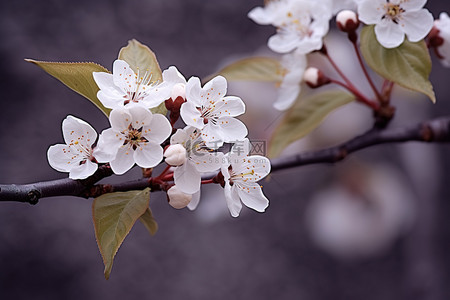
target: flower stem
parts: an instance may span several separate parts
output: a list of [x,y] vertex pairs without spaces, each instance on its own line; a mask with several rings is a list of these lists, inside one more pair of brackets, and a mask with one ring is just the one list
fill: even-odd
[[364,74],[368,81],[368,82],[376,96],[379,101],[382,102],[382,98],[374,83],[368,73],[367,69],[364,64],[362,57],[357,45],[357,44],[356,40],[355,42],[352,42],[355,52],[362,70]]
[[372,108],[374,111],[378,111],[379,109],[379,104],[370,100],[362,94],[353,86],[350,86],[344,83],[337,80],[331,79],[330,80],[331,82],[335,84],[339,85],[343,87],[355,95],[357,101],[361,102]]

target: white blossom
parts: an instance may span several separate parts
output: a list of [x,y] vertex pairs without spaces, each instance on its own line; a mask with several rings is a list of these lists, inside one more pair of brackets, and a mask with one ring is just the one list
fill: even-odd
[[305,55],[295,51],[295,52],[283,55],[281,60],[282,72],[283,78],[279,87],[277,99],[273,106],[277,109],[281,111],[286,110],[292,106],[297,98],[300,92],[301,88],[301,83],[303,76],[305,70],[307,66],[307,60]]
[[329,27],[329,21],[332,15],[331,8],[332,10],[331,0],[317,0],[313,1],[305,0],[281,0],[277,1],[271,1],[264,7],[256,7],[249,12],[248,17],[257,23],[263,25],[267,25],[271,24],[277,28],[277,33],[269,38],[268,45],[273,51],[280,53],[286,53],[296,49],[303,54],[305,54],[322,48],[322,39],[327,34]]
[[232,216],[237,218],[242,208],[241,201],[248,207],[260,212],[264,212],[269,205],[269,201],[263,193],[261,187],[257,182],[269,174],[271,166],[269,160],[265,157],[257,155],[249,156],[250,144],[247,138],[243,141],[235,144],[229,153],[227,154],[221,169],[225,181],[225,185],[224,189],[227,205]]
[[170,66],[168,69],[163,71],[162,74],[163,80],[163,84],[165,84],[170,91],[170,93],[169,97],[173,100],[174,100],[179,97],[183,98],[184,99],[186,98],[185,93],[186,81],[185,77],[181,74],[175,66]]
[[360,20],[367,24],[375,24],[375,34],[380,44],[386,48],[395,48],[402,44],[406,35],[409,41],[414,42],[422,40],[430,31],[433,25],[433,15],[423,7],[427,0],[358,0],[358,14]]
[[187,158],[184,164],[177,166],[174,171],[174,181],[179,190],[189,194],[194,194],[200,190],[202,172],[211,172],[217,170],[221,167],[223,156],[222,152],[214,152],[206,146],[204,141],[202,140],[200,131],[194,127],[190,126],[183,129],[178,129],[176,133],[171,138],[171,146],[180,145],[186,149],[186,154]]
[[98,167],[93,154],[92,146],[95,142],[97,138],[97,133],[89,124],[82,120],[69,115],[64,120],[62,124],[62,128],[65,144],[57,144],[50,147],[47,153],[48,161],[51,167],[61,172],[69,172],[69,178],[74,179],[84,179],[95,173]]
[[199,78],[195,77],[190,78],[186,86],[186,102],[182,104],[180,112],[183,120],[186,124],[197,128],[201,130],[201,137],[206,142],[206,146],[215,149],[223,145],[224,142],[229,142],[237,140],[242,140],[248,133],[246,126],[239,120],[233,117],[241,115],[245,112],[245,104],[239,97],[231,96],[225,96],[227,91],[227,82],[225,78],[221,76],[217,76],[205,84],[202,89]]
[[438,35],[442,40],[444,42],[439,46],[437,48],[438,53],[441,59],[442,64],[447,67],[450,67],[450,19],[447,13],[443,12],[440,15],[439,19],[438,19],[434,22],[434,26],[439,30]]
[[111,113],[109,117],[111,128],[104,130],[100,135],[97,148],[96,157],[99,162],[109,162],[114,173],[117,174],[122,174],[129,170],[135,163],[139,166],[145,168],[149,168],[154,167],[160,163],[163,157],[163,148],[159,145],[168,138],[172,130],[170,123],[163,115],[157,114],[153,114],[147,109],[138,105],[129,107],[114,109]]
[[113,109],[122,107],[128,104],[134,104],[138,103],[143,105],[148,108],[152,108],[157,106],[170,97],[171,89],[171,84],[152,82],[152,73],[147,70],[138,70],[138,74],[132,70],[128,63],[122,60],[116,60],[113,65],[113,73],[99,72],[93,72],[94,79],[100,89],[97,94],[98,98],[103,105],[108,108]]

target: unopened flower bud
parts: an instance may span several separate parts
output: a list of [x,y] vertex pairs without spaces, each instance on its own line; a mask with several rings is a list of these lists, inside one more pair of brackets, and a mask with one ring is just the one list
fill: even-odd
[[184,99],[186,98],[185,89],[186,84],[178,83],[174,85],[171,92],[171,98],[175,101],[176,98],[180,97]]
[[312,67],[310,67],[304,72],[303,79],[308,86],[312,88],[317,88],[330,82],[330,79],[323,74],[319,69]]
[[192,199],[192,195],[184,193],[178,189],[176,185],[173,185],[167,192],[169,203],[171,206],[177,209],[181,209],[185,207],[189,204]]
[[359,25],[359,22],[357,14],[353,11],[349,10],[343,10],[337,14],[336,19],[337,25],[340,30],[344,32],[350,33],[351,32],[355,32]]
[[171,145],[165,150],[164,154],[165,160],[166,163],[172,166],[179,166],[185,163],[186,161],[186,149],[180,144],[173,144],[175,145]]

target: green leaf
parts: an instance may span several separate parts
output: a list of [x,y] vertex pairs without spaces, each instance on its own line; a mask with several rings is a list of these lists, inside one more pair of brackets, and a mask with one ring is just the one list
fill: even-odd
[[140,216],[140,220],[142,223],[144,225],[151,235],[155,235],[158,229],[158,225],[156,221],[153,216],[152,211],[149,209],[151,208],[147,208],[143,215]]
[[308,134],[318,126],[330,112],[344,105],[349,103],[355,99],[354,95],[347,92],[337,90],[339,91],[326,91],[321,93],[317,93],[304,98],[300,95],[297,99],[294,105],[286,114],[281,122],[273,133],[269,145],[269,156],[272,157],[278,156],[282,151],[286,147],[293,142],[300,139]]
[[361,51],[368,65],[381,76],[405,88],[422,93],[429,97],[434,104],[436,100],[432,84],[428,79],[431,71],[432,65],[431,59],[425,42],[422,41],[414,43],[407,40],[397,48],[389,49],[383,47],[376,38],[374,30],[374,26],[365,26],[361,33]]
[[28,62],[30,62],[40,67],[46,72],[63,83],[68,87],[86,98],[94,104],[107,116],[110,114],[110,109],[104,107],[98,99],[97,97],[97,93],[99,89],[93,78],[93,72],[110,72],[105,68],[98,64],[90,62],[54,62],[38,61],[30,59],[24,59]]
[[149,204],[150,192],[150,188],[140,191],[118,192],[105,194],[95,199],[93,203],[93,218],[97,243],[102,256],[105,267],[104,274],[106,279],[108,279],[112,268],[114,258],[120,246],[125,238],[128,234],[138,218],[145,214]]
[[225,77],[228,81],[236,81],[240,80],[245,81],[252,81],[275,82],[281,82],[283,75],[283,69],[278,60],[273,58],[263,57],[252,57],[239,60],[227,66],[215,74],[208,77],[203,81],[208,81],[217,75],[221,75]]
[[[162,72],[160,68],[159,64],[154,53],[150,48],[133,39],[129,41],[127,46],[122,48],[119,53],[118,58],[127,62],[135,73],[139,73],[143,74],[148,71],[151,75],[151,82],[154,83],[158,82],[162,82]],[[168,112],[163,102],[162,104],[150,110],[154,113],[159,113],[164,115]]]

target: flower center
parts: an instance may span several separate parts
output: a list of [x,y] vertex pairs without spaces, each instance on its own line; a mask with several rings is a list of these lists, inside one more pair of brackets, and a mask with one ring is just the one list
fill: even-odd
[[129,89],[125,92],[128,94],[123,97],[125,98],[124,105],[125,105],[131,102],[138,102],[143,99],[148,95],[148,91],[154,86],[157,85],[157,82],[152,83],[151,81],[152,77],[152,73],[147,69],[142,76],[138,67],[138,72],[135,76],[135,82],[134,86],[130,84],[128,85]]
[[387,2],[383,7],[386,12],[383,16],[382,19],[388,18],[392,20],[395,24],[398,24],[399,20],[401,17],[402,13],[403,13],[406,11],[402,8],[401,8],[399,4],[395,4],[389,3],[389,0],[387,0]]
[[309,15],[304,13],[299,16],[300,17],[294,17],[294,15],[291,11],[286,14],[287,18],[286,22],[282,23],[280,28],[279,26],[278,30],[281,31],[293,31],[295,32],[302,38],[310,37],[313,33],[310,27],[311,22],[313,21]]
[[142,126],[138,129],[133,128],[131,124],[130,123],[127,130],[123,132],[122,132],[125,136],[125,140],[123,145],[128,145],[135,150],[139,147],[141,143],[145,143],[149,141],[146,138],[142,136]]

